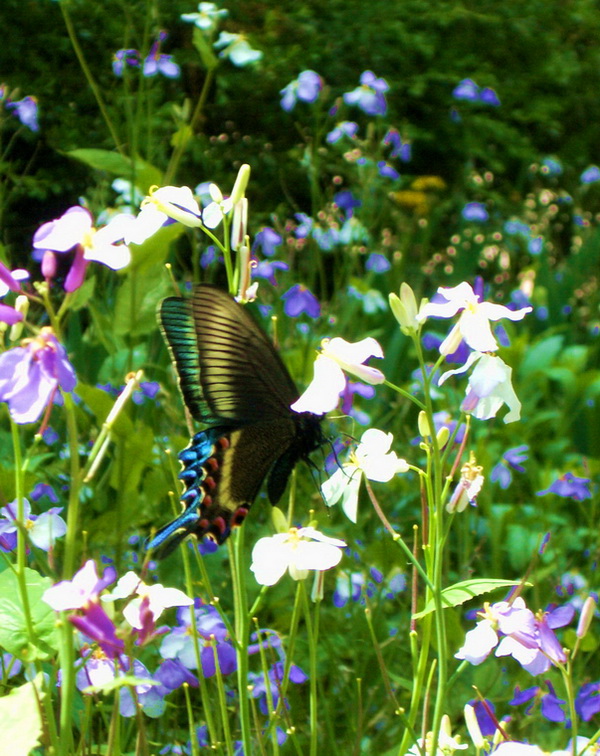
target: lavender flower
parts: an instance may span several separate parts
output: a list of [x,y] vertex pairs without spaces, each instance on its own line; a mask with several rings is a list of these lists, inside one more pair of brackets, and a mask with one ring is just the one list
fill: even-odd
[[263,255],[267,257],[271,257],[275,255],[279,246],[284,242],[282,236],[270,227],[264,227],[256,234],[252,248],[252,252],[255,253],[258,249],[262,250]]
[[323,81],[320,75],[314,71],[310,70],[305,70],[299,74],[298,78],[287,85],[280,93],[282,95],[281,106],[286,112],[290,112],[294,107],[297,101],[312,103],[317,100],[323,87]]
[[[31,506],[27,499],[23,499],[23,519],[20,524],[26,528],[30,541],[38,548],[48,552],[53,546],[56,539],[65,535],[67,529],[65,521],[59,515],[63,507],[54,507],[39,515],[31,515]],[[16,534],[18,521],[17,517],[18,511],[16,500],[0,509],[0,535]]]
[[34,132],[39,132],[38,113],[38,108],[37,99],[33,96],[26,96],[20,100],[6,103],[6,108],[14,111],[14,115],[20,120],[22,124]]
[[336,143],[345,136],[349,138],[354,138],[358,130],[358,123],[351,121],[342,121],[337,124],[335,128],[326,135],[326,139],[327,143],[332,144]]
[[170,79],[180,78],[180,68],[173,60],[173,56],[160,53],[160,44],[167,39],[168,35],[165,31],[161,31],[152,46],[147,57],[144,61],[142,71],[144,76],[151,77],[159,73]]
[[281,298],[284,302],[284,312],[289,317],[298,317],[304,313],[314,319],[318,318],[321,314],[320,305],[316,297],[311,293],[307,287],[301,284],[296,284],[283,294]]
[[551,493],[564,498],[571,498],[578,501],[591,498],[590,483],[590,479],[577,477],[568,471],[551,484],[547,489],[537,492],[538,497]]
[[349,105],[355,105],[368,115],[385,115],[387,108],[387,104],[384,93],[390,88],[384,78],[378,78],[372,71],[368,70],[361,74],[360,79],[360,86],[351,92],[343,94],[343,98],[344,102]]
[[24,341],[25,346],[13,348],[0,355],[0,401],[8,403],[11,417],[16,423],[25,424],[37,421],[44,408],[52,402],[58,390],[72,392],[77,382],[76,376],[63,347],[59,343],[49,327],[44,327],[36,338]]

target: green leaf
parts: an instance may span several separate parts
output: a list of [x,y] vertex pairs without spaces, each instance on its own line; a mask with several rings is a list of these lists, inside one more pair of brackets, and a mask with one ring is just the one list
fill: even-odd
[[113,314],[113,334],[130,337],[143,336],[158,330],[156,311],[158,303],[169,291],[169,281],[159,265],[155,267],[136,272],[126,278],[118,293]]
[[94,293],[96,280],[95,276],[89,276],[80,287],[73,292],[69,301],[69,309],[76,311],[81,309],[87,305]]
[[133,182],[140,191],[146,194],[151,186],[162,184],[162,172],[154,166],[140,159],[132,160],[128,157],[112,151],[94,148],[83,148],[66,152],[65,154],[97,170],[101,170],[126,179]]
[[16,576],[13,570],[5,570],[0,576],[0,646],[23,661],[30,662],[36,659],[47,659],[56,648],[55,637],[55,616],[50,606],[42,601],[42,595],[53,584],[49,578],[43,577],[33,570],[25,567],[25,578],[29,610],[31,617],[33,637],[30,637],[27,627],[25,611]]
[[[519,585],[521,581],[513,581],[498,579],[474,579],[454,584],[443,590],[441,594],[443,608],[458,606],[473,598],[500,588],[504,588]],[[431,599],[423,610],[413,615],[413,619],[420,619],[435,610],[435,603]]]
[[219,65],[219,61],[214,53],[210,43],[203,32],[196,26],[193,33],[193,43],[197,50],[204,65],[208,71],[215,69]]
[[[99,427],[103,424],[117,399],[101,389],[81,383],[78,383],[76,393],[82,399],[92,412],[96,418]],[[127,414],[127,409],[125,408],[119,415],[112,427],[112,432],[119,436],[127,436],[133,434],[133,424]]]
[[7,695],[0,698],[0,730],[3,744],[1,752],[13,756],[27,756],[39,744],[43,730],[40,703],[45,694],[42,688],[42,676],[40,672],[34,680],[14,689]]
[[563,335],[556,335],[545,339],[529,347],[526,353],[519,369],[519,375],[524,378],[529,376],[534,373],[541,371],[545,371],[553,362],[561,350],[564,340]]
[[138,272],[147,272],[148,268],[155,266],[159,263],[162,265],[168,256],[171,244],[176,239],[184,232],[184,226],[180,223],[173,223],[160,229],[148,239],[139,245],[134,244],[130,244],[130,248],[132,260],[127,270],[129,273]]

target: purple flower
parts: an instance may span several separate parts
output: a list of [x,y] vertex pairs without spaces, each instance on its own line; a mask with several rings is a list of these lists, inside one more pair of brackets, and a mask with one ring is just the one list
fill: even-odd
[[337,124],[335,128],[326,135],[326,139],[327,143],[332,144],[336,143],[345,136],[349,138],[354,138],[358,130],[358,123],[351,121],[342,121]]
[[108,616],[102,606],[94,600],[83,607],[81,615],[73,615],[69,616],[69,621],[81,632],[86,636],[97,643],[108,658],[113,659],[122,653],[124,649],[124,643],[123,639],[117,637],[116,628],[112,620]]
[[277,247],[283,243],[283,237],[272,228],[268,227],[264,227],[256,234],[252,248],[252,252],[255,253],[258,249],[262,250],[263,255],[267,257],[271,257],[275,255],[277,251]]
[[547,489],[537,492],[537,496],[541,496],[550,493],[566,498],[571,498],[578,501],[591,498],[590,483],[590,479],[586,478],[579,478],[568,471],[551,484]]
[[594,716],[600,712],[600,681],[589,683],[582,686],[576,697],[575,706],[577,713],[585,722],[590,721]]
[[392,148],[388,156],[389,159],[398,158],[403,162],[409,162],[411,159],[411,143],[403,140],[398,130],[394,128],[390,128],[384,137],[383,144],[387,146],[391,145]]
[[378,78],[372,71],[368,70],[361,74],[359,87],[352,91],[343,95],[344,102],[349,105],[355,105],[368,115],[385,115],[387,108],[387,104],[384,93],[389,89],[389,86],[383,78]]
[[391,166],[385,161],[380,161],[377,163],[379,175],[383,177],[393,179],[391,180],[396,180],[400,178],[399,172]]
[[13,348],[0,355],[0,401],[7,402],[12,419],[20,425],[37,421],[44,408],[52,402],[58,390],[72,392],[77,382],[76,376],[63,347],[59,343],[49,327],[44,327],[36,338],[29,340],[26,346]]
[[502,489],[506,490],[512,481],[512,476],[511,469],[515,470],[519,472],[524,472],[525,470],[521,463],[528,459],[528,453],[529,449],[528,445],[521,445],[508,450],[503,454],[502,459],[492,470],[490,477],[491,482],[498,482]]
[[165,77],[174,79],[180,77],[180,68],[173,60],[173,56],[160,53],[160,44],[169,37],[166,32],[161,31],[152,46],[143,64],[143,75],[150,78],[158,73],[162,73]]
[[[32,515],[30,505],[27,499],[23,499],[23,520],[21,524],[26,528],[30,541],[38,548],[48,551],[52,548],[56,539],[66,534],[66,524],[59,514],[63,507],[53,508],[39,515]],[[16,534],[17,528],[17,500],[0,509],[0,534],[5,535]]]
[[39,482],[41,483],[36,484],[33,490],[31,491],[30,496],[33,501],[37,501],[45,496],[53,503],[58,503],[58,497],[54,490],[52,486],[48,484]]
[[580,182],[583,184],[588,184],[596,182],[600,180],[600,168],[595,165],[591,165],[583,171],[580,177]]
[[480,88],[472,79],[468,78],[460,81],[453,91],[452,96],[456,99],[479,103],[492,106],[500,106],[501,103],[495,91],[488,87]]
[[285,271],[289,270],[288,264],[282,261],[270,260],[261,260],[252,270],[252,277],[264,278],[270,282],[272,286],[277,286],[277,282],[275,277],[277,269]]
[[295,217],[298,222],[298,226],[296,228],[294,232],[296,238],[306,238],[311,232],[314,222],[312,218],[304,213],[295,213]]
[[479,88],[472,79],[468,78],[460,81],[459,83],[452,92],[452,96],[456,99],[474,102],[479,98]]
[[37,99],[33,96],[27,96],[18,101],[7,102],[6,108],[10,110],[14,110],[14,114],[21,122],[25,126],[34,132],[39,132],[38,113],[38,108]]
[[481,732],[484,737],[489,736],[493,736],[497,728],[496,723],[491,715],[495,715],[495,707],[493,703],[485,698],[482,702],[480,699],[475,700],[471,699],[468,703],[475,711],[476,718]]
[[[235,649],[228,640],[228,632],[216,608],[201,603],[197,598],[194,609],[200,649],[200,661],[204,677],[211,677],[216,673],[215,656],[215,648],[221,674],[229,674],[235,670],[237,666]],[[188,669],[197,669],[197,661],[194,640],[191,633],[190,609],[186,607],[178,610],[177,614],[179,625],[164,637],[160,649],[161,656],[166,659],[175,659]]]
[[125,66],[138,67],[140,66],[140,52],[134,49],[121,49],[116,51],[113,57],[112,66],[115,76],[122,77]]
[[501,105],[500,99],[493,88],[485,87],[480,90],[479,99],[480,103],[496,107]]
[[[281,685],[284,677],[284,670],[285,666],[283,661],[279,661],[274,663],[268,671],[266,678],[263,673],[249,673],[248,677],[251,687],[251,697],[259,699],[259,708],[263,714],[269,715],[266,692],[268,687],[271,692],[274,710],[279,702]],[[289,681],[296,684],[303,684],[308,678],[301,668],[291,663],[289,671]],[[284,702],[287,709],[288,705],[286,700]]]
[[471,221],[486,222],[489,218],[489,214],[484,204],[477,202],[470,202],[464,206],[461,212],[462,217],[466,220]]
[[297,101],[312,103],[316,101],[323,87],[323,81],[320,75],[311,70],[305,70],[299,74],[298,78],[287,85],[280,93],[282,95],[281,106],[286,112],[290,112],[294,107]]
[[352,217],[354,213],[354,209],[362,206],[362,202],[358,199],[354,197],[353,193],[349,190],[343,190],[335,194],[333,200],[336,206],[345,213],[347,219],[348,218]]
[[368,257],[365,263],[365,270],[379,274],[387,272],[391,269],[391,264],[385,255],[378,253],[371,253]]
[[284,302],[284,312],[289,317],[298,317],[303,313],[314,319],[318,318],[321,313],[320,305],[316,297],[310,291],[307,287],[301,284],[296,284],[283,294],[281,298]]

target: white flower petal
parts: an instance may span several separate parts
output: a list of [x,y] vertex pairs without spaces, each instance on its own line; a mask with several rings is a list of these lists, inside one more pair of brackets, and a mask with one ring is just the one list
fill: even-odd
[[342,370],[338,364],[321,353],[314,362],[314,376],[312,381],[298,400],[291,405],[291,409],[297,412],[311,412],[315,414],[324,414],[334,409],[338,403],[340,392],[344,390],[346,384],[346,380]]
[[341,560],[343,553],[340,547],[332,545],[328,543],[316,542],[300,541],[295,550],[293,564],[297,570],[327,570],[337,565]]
[[290,558],[290,552],[282,538],[287,539],[287,534],[278,534],[275,536],[262,538],[257,541],[252,552],[252,560],[251,569],[254,573],[256,579],[259,584],[268,586],[273,585],[283,576],[289,564]]

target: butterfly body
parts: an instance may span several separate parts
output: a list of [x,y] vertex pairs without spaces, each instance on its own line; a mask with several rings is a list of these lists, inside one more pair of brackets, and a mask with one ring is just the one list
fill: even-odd
[[266,477],[268,498],[274,504],[280,500],[294,465],[322,444],[321,416],[310,413],[294,413],[289,406],[298,398],[298,392],[286,368],[271,342],[245,309],[219,288],[200,284],[189,301],[172,296],[161,303],[158,316],[178,374],[183,398],[193,418],[207,426],[193,437],[189,446],[178,455],[183,467],[179,476],[185,487],[181,500],[183,511],[177,519],[157,531],[147,546],[157,557],[165,556],[191,533],[202,539],[207,534],[219,544],[224,542],[234,526],[241,525]]

